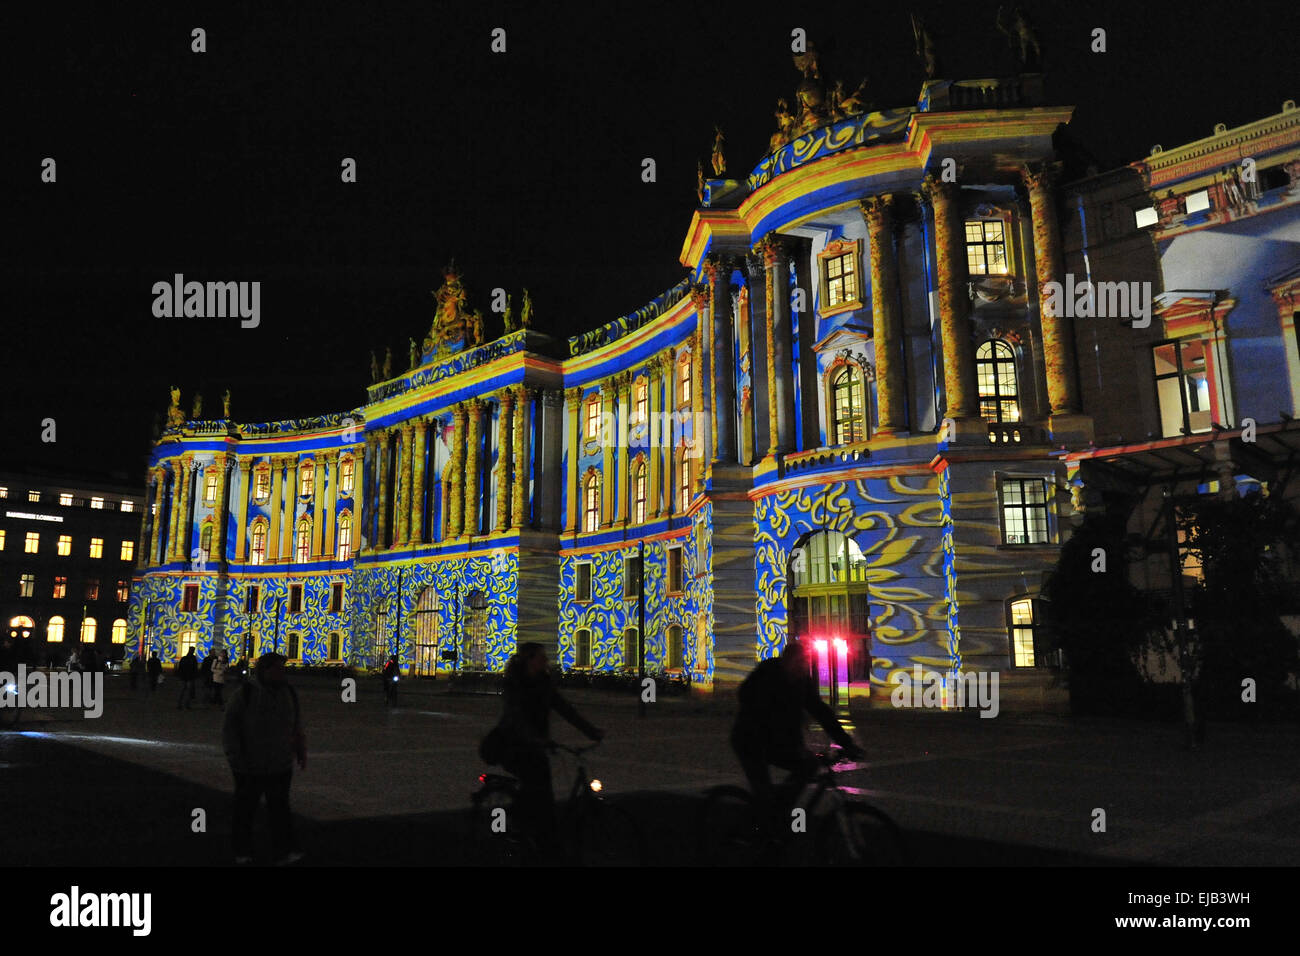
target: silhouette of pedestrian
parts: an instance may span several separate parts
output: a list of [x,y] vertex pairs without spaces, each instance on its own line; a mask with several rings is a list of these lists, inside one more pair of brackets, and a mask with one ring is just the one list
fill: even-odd
[[161,661],[156,651],[152,653],[147,665],[147,670],[151,695],[155,691],[161,682],[163,670]]
[[130,685],[132,692],[136,691],[138,687],[140,677],[144,671],[144,663],[139,653],[133,655],[129,663]]
[[180,695],[178,699],[178,709],[183,708],[190,709],[195,695],[195,689],[198,673],[198,661],[194,649],[190,648],[182,658],[177,668],[177,675],[181,685]]
[[228,652],[223,648],[218,651],[212,666],[211,672],[212,686],[212,703],[223,706],[223,690],[229,668],[228,659]]

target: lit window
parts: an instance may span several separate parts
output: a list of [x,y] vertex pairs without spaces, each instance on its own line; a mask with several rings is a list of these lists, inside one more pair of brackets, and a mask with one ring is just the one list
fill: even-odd
[[32,490],[28,492],[28,501],[31,502],[37,503],[41,500],[41,495],[39,491]]
[[129,561],[133,560],[134,554],[134,541],[124,540],[121,543],[120,560],[125,561]]
[[679,485],[680,511],[684,512],[689,510],[692,495],[690,458],[684,454],[680,457],[679,478]]
[[1010,632],[1014,666],[1021,667],[1034,667],[1038,662],[1035,650],[1036,610],[1034,601],[1029,598],[1013,600],[1010,605]]
[[1160,344],[1153,348],[1154,375],[1164,437],[1209,431],[1213,425],[1209,374],[1207,362],[1209,352],[1205,340],[1194,339]]
[[300,564],[308,561],[310,557],[310,533],[311,529],[309,521],[305,518],[298,523],[296,539],[296,559]]
[[351,561],[352,515],[344,514],[339,518],[338,533],[338,561]]
[[575,632],[574,643],[574,668],[585,668],[590,667],[591,651],[591,632],[587,629],[580,629]]
[[63,616],[54,616],[50,620],[47,626],[47,632],[46,639],[47,643],[61,643],[64,639],[64,634],[65,622]]
[[972,220],[965,223],[965,234],[968,263],[969,275],[1004,275],[1008,273],[1004,225],[1001,220]]
[[7,487],[0,486],[0,499],[8,498],[8,491]]
[[1154,207],[1148,207],[1135,211],[1135,221],[1137,229],[1142,229],[1156,224],[1159,220],[1158,213]]
[[666,666],[668,670],[680,670],[683,665],[683,631],[680,626],[675,624],[668,627],[666,637],[667,651]]
[[288,650],[287,657],[290,659],[298,659],[300,656],[300,635],[295,632],[291,632],[288,638]]
[[341,461],[339,467],[339,486],[340,494],[344,496],[351,496],[353,489],[355,463],[350,457]]
[[255,490],[254,495],[257,500],[264,500],[270,496],[270,472],[268,467],[262,466],[256,471],[255,478]]
[[628,670],[637,670],[639,666],[639,633],[636,627],[625,628],[623,639],[623,667]]
[[1037,478],[1006,478],[1001,480],[1003,526],[1003,540],[1005,544],[1040,544],[1049,542],[1049,499],[1046,479]]
[[1016,422],[1020,421],[1014,353],[1006,342],[991,340],[980,345],[976,353],[976,370],[981,412],[981,417],[988,422]]
[[634,416],[639,421],[646,421],[648,417],[649,386],[647,377],[643,376],[637,379],[635,385],[635,405]]
[[120,512],[129,513],[134,511],[134,503],[130,500],[121,500],[119,508]]
[[52,598],[57,599],[62,599],[66,597],[67,593],[67,584],[68,580],[66,576],[55,576]]
[[266,535],[267,529],[265,523],[258,521],[253,526],[251,538],[251,553],[250,562],[254,565],[261,565],[265,563],[266,541]]
[[638,597],[641,577],[641,560],[639,556],[629,556],[624,558],[624,583],[623,594],[624,598],[633,598]]
[[92,497],[90,500],[90,508],[97,510],[103,510],[104,506],[104,498],[100,497]]
[[215,503],[217,495],[218,475],[214,469],[208,469],[204,482],[204,503],[210,505]]
[[692,371],[691,360],[689,356],[683,356],[678,365],[678,406],[691,404],[692,398]]
[[599,530],[600,520],[600,479],[598,475],[592,474],[586,479],[584,494],[584,531],[593,532]]
[[73,496],[67,493],[59,494],[59,504],[62,506],[71,506],[73,503]]
[[125,619],[118,618],[113,621],[111,632],[111,641],[115,644],[125,644],[127,637],[127,623]]
[[183,657],[191,650],[197,651],[198,632],[192,629],[188,629],[180,632],[178,642],[178,659]]
[[305,496],[310,496],[314,494],[314,473],[315,467],[313,462],[307,461],[302,464],[300,470],[300,495]]
[[595,440],[600,437],[601,415],[600,404],[598,396],[594,396],[585,404],[585,440]]
[[95,601],[99,600],[100,583],[98,578],[88,578],[85,587],[85,600],[90,601]]
[[58,540],[57,545],[57,554],[61,556],[67,556],[71,554],[72,540],[70,535],[61,535]]
[[1189,214],[1210,209],[1211,205],[1207,189],[1186,196],[1186,212]]
[[856,264],[856,251],[851,251],[841,255],[832,255],[823,259],[827,307],[832,308],[848,302],[858,302],[858,278]]
[[0,529],[0,551],[3,551],[5,546],[5,529]]
[[646,522],[647,500],[647,483],[646,467],[644,463],[640,463],[634,469],[633,487],[634,501],[634,521],[639,524]]
[[25,553],[38,553],[39,549],[39,533],[35,532],[27,532],[25,538],[25,545],[24,549]]
[[578,562],[575,567],[575,601],[585,603],[591,601],[591,576],[592,566],[590,562]]
[[130,595],[130,584],[128,580],[118,578],[116,588],[116,599],[118,603],[125,603],[129,601]]
[[89,555],[92,558],[102,558],[103,554],[103,538],[92,538],[90,542]]
[[682,551],[681,547],[671,547],[666,550],[667,566],[667,592],[672,593],[679,593],[683,590]]
[[834,418],[833,441],[838,445],[860,442],[866,439],[865,404],[865,389],[862,371],[850,365],[846,365],[832,375],[831,384],[832,406]]
[[92,617],[88,617],[83,620],[81,628],[80,639],[82,643],[94,643],[96,638],[97,624],[96,620]]

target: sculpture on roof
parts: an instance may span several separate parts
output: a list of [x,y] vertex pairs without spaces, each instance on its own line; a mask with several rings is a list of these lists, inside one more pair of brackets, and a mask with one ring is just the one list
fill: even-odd
[[505,334],[509,334],[517,330],[515,323],[513,312],[512,295],[507,294],[505,310],[503,314],[503,326]]
[[435,317],[430,333],[425,342],[426,351],[435,345],[439,346],[464,341],[469,333],[472,316],[467,307],[467,297],[460,275],[453,261],[443,271],[444,280],[441,287],[433,293],[436,301]]
[[409,338],[409,368],[412,370],[418,368],[419,363],[416,343],[413,338]]
[[375,351],[371,349],[370,358],[370,370],[371,384],[376,384],[379,380],[379,367]]
[[482,314],[480,310],[476,310],[470,315],[468,343],[475,346],[484,344],[486,340],[484,323]]
[[169,427],[176,427],[184,422],[184,415],[180,407],[180,399],[181,391],[179,387],[171,386],[170,389],[171,403],[168,409],[167,416],[167,423]]
[[825,124],[830,116],[820,72],[817,53],[813,44],[809,41],[806,52],[793,55],[794,64],[803,76],[796,93],[798,111],[794,133],[798,135]]
[[230,420],[230,410],[231,394],[228,387],[223,393],[222,397],[223,407],[223,420]]
[[720,177],[724,176],[726,171],[725,157],[723,151],[725,140],[724,134],[719,126],[715,125],[715,139],[712,151],[712,166],[715,176]]
[[382,371],[383,380],[387,381],[392,378],[392,356],[391,347],[387,347],[386,350]]
[[[868,80],[864,77],[855,91],[847,97],[841,98],[838,107],[844,116],[856,116],[868,111],[870,107],[870,103],[866,95]],[[837,87],[842,90],[842,84],[837,83]]]
[[933,80],[938,74],[938,63],[933,38],[925,26],[923,19],[915,14],[911,14],[911,20],[914,34],[916,55],[920,58],[924,67],[927,80]]
[[1018,65],[1021,72],[1036,72],[1041,67],[1041,49],[1028,17],[1019,6],[1013,8],[1009,24],[1004,7],[999,6],[996,21],[997,29],[1006,36],[1013,49],[1017,51]]
[[196,392],[192,406],[191,420],[197,421],[201,419],[202,405],[202,398],[201,393]]
[[771,136],[769,143],[769,152],[774,152],[789,143],[792,137],[795,118],[785,98],[779,98],[775,112],[775,116],[779,130]]
[[697,160],[697,194],[700,205],[704,205],[705,189],[705,179],[702,161]]
[[520,327],[526,330],[532,328],[533,316],[533,305],[528,288],[524,288],[523,293],[523,299],[520,317]]

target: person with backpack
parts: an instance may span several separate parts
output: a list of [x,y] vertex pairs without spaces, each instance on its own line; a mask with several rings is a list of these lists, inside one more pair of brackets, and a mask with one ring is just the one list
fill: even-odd
[[304,858],[294,839],[289,797],[294,765],[306,769],[306,745],[297,693],[287,680],[284,656],[269,652],[258,658],[251,680],[244,681],[226,706],[223,725],[223,747],[235,779],[233,835],[235,862],[241,865],[253,862],[252,826],[257,807],[265,794],[270,819],[272,846],[277,865],[291,864]]

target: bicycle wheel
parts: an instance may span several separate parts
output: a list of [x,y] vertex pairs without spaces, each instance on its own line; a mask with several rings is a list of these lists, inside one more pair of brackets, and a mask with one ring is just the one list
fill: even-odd
[[573,846],[578,863],[583,866],[643,866],[645,862],[645,840],[640,826],[628,812],[601,799],[586,800],[577,810],[573,824]]
[[471,838],[470,843],[471,865],[495,866],[517,866],[525,862],[525,845],[515,829],[516,822],[514,810],[516,793],[513,788],[502,786],[488,786],[474,794],[470,815]]
[[764,841],[752,795],[742,787],[728,785],[713,788],[707,792],[697,823],[696,844],[701,864],[707,866],[754,866],[762,855]]
[[902,866],[906,862],[901,830],[882,810],[868,804],[852,802],[845,804],[827,817],[818,830],[817,839],[817,859],[822,866]]

